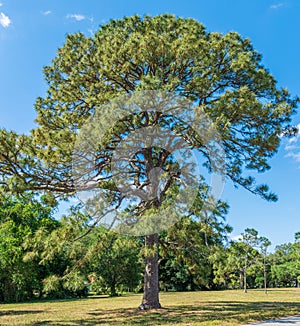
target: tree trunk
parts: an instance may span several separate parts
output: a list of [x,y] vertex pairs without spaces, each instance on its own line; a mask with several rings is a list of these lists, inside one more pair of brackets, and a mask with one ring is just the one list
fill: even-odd
[[267,293],[267,282],[266,267],[266,257],[264,254],[264,291],[266,295]]
[[110,296],[114,297],[117,296],[116,287],[116,283],[114,279],[113,279],[111,283],[110,289],[111,287],[111,292]]
[[[150,235],[145,237],[146,254],[145,263],[144,286],[144,291],[143,296],[142,303],[139,307],[139,309],[144,310],[161,308],[159,300],[159,289],[158,266],[158,253],[157,249],[158,241],[158,234]],[[146,252],[150,250],[150,253]]]
[[243,289],[244,284],[243,277],[244,277],[243,274],[244,272],[242,267],[239,272],[240,272],[239,278],[240,284],[240,289]]
[[247,271],[248,257],[246,256],[244,268],[244,293],[247,293]]
[[244,271],[244,293],[247,293],[247,282],[246,269]]

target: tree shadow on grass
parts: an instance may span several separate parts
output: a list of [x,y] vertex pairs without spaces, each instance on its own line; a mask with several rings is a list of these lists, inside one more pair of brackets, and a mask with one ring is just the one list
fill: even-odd
[[[103,299],[107,299],[112,297],[108,295],[91,295],[86,297],[62,298],[35,298],[30,300],[26,300],[21,302],[0,302],[0,305],[3,306],[13,304],[23,305],[34,304],[46,303],[59,302],[73,302],[71,301],[77,302],[81,300],[89,300],[96,299],[94,300]],[[129,296],[133,294],[128,294],[125,296]]]
[[118,325],[175,325],[179,323],[187,324],[200,323],[206,324],[210,322],[219,325],[229,323],[239,325],[259,321],[278,318],[286,315],[299,314],[300,310],[300,302],[223,302],[207,302],[196,305],[183,305],[148,311],[141,311],[134,309],[114,309],[108,310],[100,309],[96,309],[87,313],[85,317],[80,315],[80,319],[73,319],[69,321],[45,321],[37,322],[30,325],[35,326],[50,325],[71,326],[84,325],[88,326],[103,325],[117,326]]
[[35,314],[41,313],[44,311],[42,310],[0,310],[0,317],[3,316],[13,316],[18,315]]

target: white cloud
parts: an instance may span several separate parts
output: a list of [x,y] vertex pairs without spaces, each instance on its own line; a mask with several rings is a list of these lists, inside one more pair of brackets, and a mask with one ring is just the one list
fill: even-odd
[[53,12],[50,10],[48,10],[41,13],[46,16],[51,14]]
[[299,137],[299,135],[297,135],[293,137],[288,140],[288,143],[291,144],[296,143]]
[[295,153],[291,152],[287,154],[286,157],[292,157],[296,162],[300,162],[300,152]]
[[283,6],[284,6],[284,3],[280,3],[272,5],[271,4],[270,9],[278,9]]
[[3,6],[2,2],[1,4],[0,2],[0,7]]
[[232,241],[238,241],[242,240],[242,235],[241,234],[239,235],[231,235],[229,236]]
[[75,19],[77,21],[81,21],[86,19],[86,16],[85,16],[81,14],[69,14],[68,13],[67,18],[71,19]]
[[9,17],[7,16],[2,12],[0,14],[0,25],[5,28],[9,27],[10,24],[11,26],[11,21]]
[[300,149],[300,147],[295,145],[289,145],[289,144],[285,146],[285,150],[288,151],[290,151]]
[[286,157],[290,157],[294,159],[296,162],[300,162],[300,142],[299,144],[300,136],[300,124],[299,124],[295,127],[297,127],[298,131],[296,135],[289,139],[287,144],[284,149],[287,151]]

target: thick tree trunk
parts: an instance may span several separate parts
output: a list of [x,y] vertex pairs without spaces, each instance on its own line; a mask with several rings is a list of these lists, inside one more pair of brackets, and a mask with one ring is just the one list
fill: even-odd
[[157,249],[158,241],[158,234],[150,235],[145,237],[145,241],[146,251],[150,251],[150,253],[146,255],[145,262],[144,287],[144,291],[143,296],[142,303],[139,307],[139,309],[144,310],[161,308],[159,300],[159,289],[158,266],[158,253]]

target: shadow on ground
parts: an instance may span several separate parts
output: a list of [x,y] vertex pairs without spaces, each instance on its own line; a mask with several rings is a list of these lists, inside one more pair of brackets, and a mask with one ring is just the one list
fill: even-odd
[[36,314],[41,313],[44,311],[42,310],[4,310],[0,311],[0,317],[3,316],[14,316],[19,315]]
[[89,312],[77,319],[70,318],[70,321],[54,321],[46,320],[29,324],[34,326],[49,325],[71,326],[84,325],[88,326],[99,325],[109,325],[113,326],[120,325],[175,325],[181,323],[187,325],[195,323],[199,323],[219,325],[229,323],[237,325],[263,320],[273,319],[286,315],[299,314],[300,310],[300,302],[235,302],[217,302],[200,302],[196,305],[183,305],[149,311],[140,311],[133,309],[116,309],[108,310],[96,309]]

